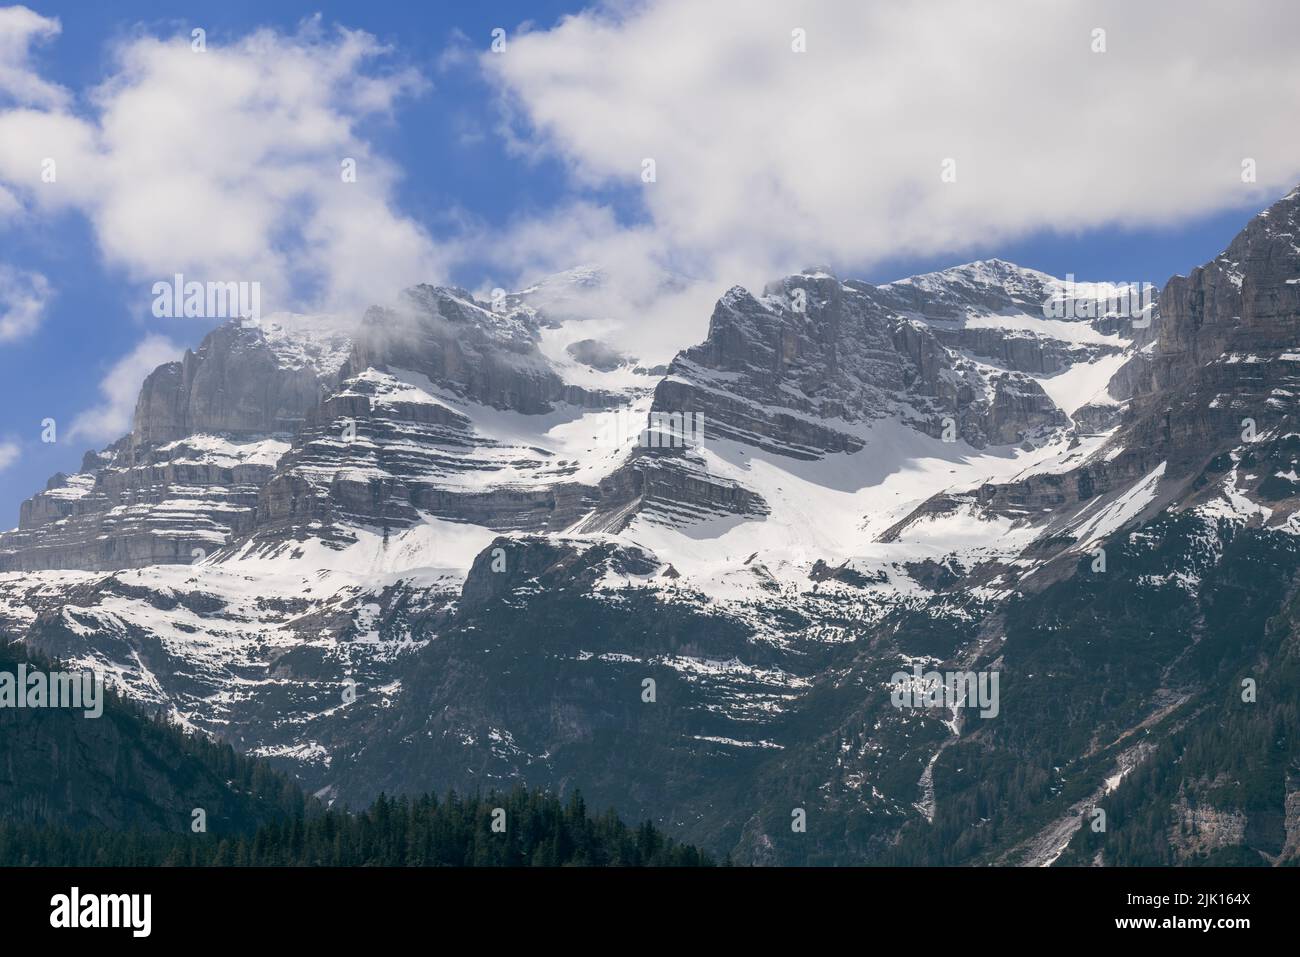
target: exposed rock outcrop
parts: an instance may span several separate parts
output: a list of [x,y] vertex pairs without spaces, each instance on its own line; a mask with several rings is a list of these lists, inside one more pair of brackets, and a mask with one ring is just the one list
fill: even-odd
[[130,434],[100,453],[87,453],[81,473],[53,478],[45,490],[23,504],[17,529],[0,535],[0,570],[79,569],[108,570],[162,563],[189,563],[253,529],[258,491],[269,479],[292,434],[332,386],[351,342],[342,332],[299,326],[244,327],[233,321],[211,332],[197,350],[152,372],[142,386]]

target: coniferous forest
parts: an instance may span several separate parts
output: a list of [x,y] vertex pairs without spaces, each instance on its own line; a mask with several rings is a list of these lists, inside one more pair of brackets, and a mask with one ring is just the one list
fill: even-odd
[[695,847],[674,842],[648,821],[632,829],[610,811],[593,817],[578,793],[565,802],[541,792],[518,788],[506,794],[466,797],[450,793],[442,799],[430,794],[413,799],[380,797],[361,814],[338,810],[301,810],[284,820],[265,824],[248,834],[172,834],[78,830],[63,826],[37,826],[0,823],[0,866],[692,866],[709,866],[715,862]]
[[[64,709],[0,709],[0,813],[0,866],[699,866],[714,862],[695,847],[672,841],[650,822],[630,828],[612,810],[593,815],[578,792],[565,799],[519,786],[507,793],[389,798],[382,794],[363,812],[326,806],[264,760],[238,754],[229,744],[186,731],[110,691],[101,718],[89,720]],[[20,645],[0,643],[0,669],[13,671],[19,663],[47,672],[58,665]],[[203,829],[195,833],[196,809],[202,809]]]

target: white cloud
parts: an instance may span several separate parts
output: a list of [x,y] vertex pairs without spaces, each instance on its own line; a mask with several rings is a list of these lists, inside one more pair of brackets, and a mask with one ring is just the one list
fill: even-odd
[[[260,281],[266,311],[351,311],[443,272],[443,253],[424,229],[397,209],[392,196],[399,172],[357,132],[361,120],[388,115],[399,99],[424,87],[415,71],[384,66],[390,53],[365,32],[325,29],[315,17],[290,35],[263,29],[224,45],[210,35],[205,53],[193,52],[188,34],[165,39],[140,34],[116,47],[111,76],[85,97],[92,106],[83,113],[65,108],[71,97],[45,97],[45,108],[0,109],[0,182],[36,211],[77,210],[89,218],[104,259],[140,284],[140,312],[149,308],[151,284],[179,272],[199,281]],[[56,182],[42,182],[41,163],[46,157],[56,161]],[[345,158],[356,160],[356,182],[343,182],[340,166]],[[29,28],[6,41],[13,51],[38,34]]]
[[114,364],[100,383],[102,403],[84,411],[76,416],[69,431],[68,439],[87,439],[98,443],[117,439],[130,430],[134,409],[141,385],[148,374],[162,364],[179,358],[183,351],[180,346],[160,335],[148,335],[129,353]]
[[[505,54],[483,54],[479,62],[501,91],[511,135],[525,153],[545,149],[566,159],[576,188],[620,186],[641,190],[648,227],[638,230],[641,243],[660,258],[692,261],[702,276],[749,284],[820,260],[850,269],[897,256],[951,254],[1044,229],[1060,231],[1159,224],[1279,196],[1300,177],[1300,67],[1293,43],[1300,30],[1300,6],[1288,0],[1229,6],[1213,0],[1155,3],[1012,0],[994,5],[954,0],[905,4],[834,0],[765,4],[745,0],[618,2],[562,20],[554,29],[514,35]],[[642,159],[656,160],[657,182],[641,184]],[[1258,184],[1241,183],[1245,158],[1257,162]],[[791,52],[794,28],[806,30],[807,53]],[[941,181],[941,163],[956,159],[957,182]],[[1106,29],[1106,53],[1092,52],[1094,28]]]
[[608,328],[593,328],[590,335],[602,335],[617,343],[620,349],[648,364],[668,362],[679,349],[699,338],[720,292],[743,277],[735,274],[724,284],[707,274],[700,263],[674,259],[653,227],[625,227],[609,209],[593,203],[573,202],[545,216],[524,217],[499,230],[488,229],[468,233],[464,243],[477,259],[498,269],[501,277],[478,291],[486,299],[493,285],[519,288],[548,275],[584,265],[598,265],[604,278],[598,288],[566,290],[565,314],[607,322]]
[[3,471],[16,462],[20,456],[20,447],[15,443],[11,441],[2,441],[0,444],[0,471]]
[[22,338],[35,330],[41,322],[52,294],[48,280],[42,274],[0,264],[0,343]]
[[50,40],[60,33],[61,27],[58,20],[44,17],[23,6],[0,8],[0,96],[9,98],[21,104],[54,107],[64,107],[69,99],[65,90],[42,79],[30,63],[30,50],[33,45]]
[[[138,33],[114,47],[110,76],[76,98],[35,73],[29,50],[57,36],[59,24],[22,8],[0,9],[0,95],[19,105],[0,109],[0,216],[75,209],[89,218],[104,259],[140,283],[140,310],[149,308],[151,282],[182,272],[192,279],[260,280],[265,310],[353,312],[413,282],[439,280],[466,257],[498,268],[504,287],[583,262],[601,262],[612,281],[590,304],[593,314],[627,316],[627,346],[652,362],[700,335],[715,296],[732,283],[750,285],[822,260],[850,273],[887,258],[960,254],[1034,232],[1165,223],[1279,195],[1300,175],[1300,60],[1292,54],[1300,7],[1286,0],[1230,8],[1213,0],[1187,0],[1175,7],[1108,0],[1009,0],[996,6],[949,0],[904,5],[835,0],[758,4],[744,0],[614,0],[543,30],[513,30],[504,54],[480,53],[478,62],[500,91],[507,140],[524,161],[549,153],[566,161],[572,200],[547,214],[440,243],[395,204],[399,170],[362,138],[361,121],[387,114],[425,82],[366,33],[324,27],[318,16],[291,33],[263,30],[193,53],[187,32],[165,39]],[[643,200],[634,223],[601,202],[609,186],[633,189]],[[455,32],[433,70],[451,71],[471,56],[469,40]],[[357,183],[340,182],[339,162],[357,159]],[[40,182],[41,160],[58,161],[57,183]],[[1259,183],[1241,183],[1241,162],[1256,159]],[[791,52],[791,30],[806,30],[807,53]],[[657,182],[639,181],[645,157],[657,161]],[[1107,53],[1092,53],[1093,29],[1106,28]],[[941,182],[940,163],[955,158],[957,182]],[[687,279],[665,287],[665,274]]]
[[12,216],[16,215],[22,211],[22,206],[14,195],[8,190],[0,185],[0,223]]

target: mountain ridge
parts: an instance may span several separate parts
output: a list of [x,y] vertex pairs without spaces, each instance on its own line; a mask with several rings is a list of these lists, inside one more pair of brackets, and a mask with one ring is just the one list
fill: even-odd
[[[1165,285],[1154,308],[1136,316],[1111,308],[1120,286],[1079,284],[1089,306],[1055,316],[1066,282],[996,259],[875,286],[836,277],[821,266],[771,283],[758,295],[736,286],[717,300],[704,341],[680,351],[661,376],[628,360],[585,366],[566,345],[592,339],[565,304],[602,280],[589,268],[486,304],[455,288],[420,286],[368,314],[348,343],[316,348],[290,331],[219,329],[196,352],[146,379],[132,433],[27,503],[19,529],[0,535],[0,622],[34,647],[112,673],[128,694],[281,763],[326,798],[359,801],[390,791],[527,780],[562,792],[568,787],[675,827],[686,838],[750,861],[823,861],[829,844],[801,849],[778,837],[776,795],[811,802],[807,781],[836,826],[863,830],[855,852],[878,860],[903,828],[949,826],[951,755],[996,734],[962,712],[917,715],[889,708],[888,675],[902,664],[1005,666],[1033,636],[1014,615],[1123,556],[1139,564],[1141,528],[1169,524],[1167,552],[1271,553],[1282,565],[1257,600],[1276,611],[1285,598],[1298,503],[1292,345],[1300,338],[1299,190],[1251,221],[1219,258]],[[1206,677],[1167,689],[1154,666],[1112,710],[1080,709],[1119,734],[1203,701]],[[1059,755],[1072,779],[1041,806],[1095,789],[1104,761],[1140,762],[1138,755],[1104,749]],[[1123,565],[1112,568],[1119,594],[1169,601],[1187,585],[1173,572],[1150,582]],[[1151,653],[1166,671],[1180,667],[1177,643],[1165,634]],[[1008,698],[1003,725],[1014,735],[1027,717]],[[645,679],[655,680],[663,707],[639,699]],[[1028,837],[1008,835],[997,852],[1010,855]],[[1223,595],[1244,586],[1225,571]]]

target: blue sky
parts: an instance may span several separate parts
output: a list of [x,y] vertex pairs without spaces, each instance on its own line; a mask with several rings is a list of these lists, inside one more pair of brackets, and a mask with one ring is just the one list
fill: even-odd
[[[420,79],[394,97],[391,109],[351,113],[351,136],[382,161],[386,172],[378,204],[419,232],[419,251],[438,273],[423,278],[477,288],[563,263],[573,209],[603,211],[589,248],[575,241],[573,265],[618,236],[646,229],[656,251],[672,245],[697,222],[717,212],[717,235],[736,230],[729,211],[714,212],[696,193],[676,205],[670,184],[648,199],[643,182],[611,172],[604,144],[630,134],[616,120],[651,99],[659,86],[622,104],[611,92],[613,115],[591,114],[595,130],[582,128],[582,101],[570,108],[573,80],[614,91],[644,80],[635,75],[566,74],[573,62],[604,61],[612,48],[628,53],[599,68],[615,71],[655,29],[643,19],[634,27],[601,23],[579,36],[575,25],[554,29],[565,14],[583,12],[586,4],[557,2],[429,3],[193,3],[178,17],[173,4],[142,2],[29,2],[37,15],[59,21],[60,32],[31,45],[30,70],[69,92],[59,111],[92,120],[100,110],[89,91],[121,73],[119,51],[144,37],[174,39],[202,26],[214,51],[237,44],[261,26],[283,37],[300,36],[302,18],[318,11],[327,38],[335,24],[366,32],[387,49],[358,73],[386,78],[405,70]],[[1090,189],[1106,194],[1096,217],[1070,200],[1058,218],[1023,211],[1000,218],[985,237],[964,218],[935,217],[935,242],[907,231],[911,208],[895,199],[888,208],[901,207],[896,251],[871,215],[863,215],[862,240],[830,210],[821,215],[816,194],[792,200],[813,237],[835,234],[834,242],[777,240],[747,252],[741,270],[705,227],[662,257],[676,268],[700,255],[709,260],[699,275],[708,287],[748,281],[808,250],[803,263],[829,260],[843,273],[879,282],[972,259],[997,256],[1060,276],[1118,281],[1163,281],[1216,255],[1254,212],[1281,193],[1298,168],[1290,142],[1265,142],[1245,126],[1220,165],[1226,182],[1237,176],[1235,156],[1265,154],[1269,171],[1253,189],[1200,189],[1195,175],[1165,194],[1160,172],[1152,173],[1151,204],[1096,186],[1122,175],[1102,169],[1105,180],[1089,179],[1086,166],[1060,173],[1059,196],[1072,198]],[[136,249],[113,249],[108,213],[96,219],[91,199],[56,208],[25,200],[24,184],[10,184],[24,211],[0,219],[0,265],[46,277],[50,290],[38,326],[0,344],[0,443],[13,451],[0,458],[0,527],[16,525],[18,504],[57,470],[75,471],[86,448],[105,444],[88,433],[69,438],[70,423],[105,399],[103,381],[117,363],[152,336],[178,347],[197,345],[211,323],[151,316],[145,291],[150,266]],[[481,59],[497,26],[513,37],[531,35],[505,76],[487,76]],[[242,149],[214,128],[204,149],[210,154]],[[1145,70],[1117,33],[1112,61]],[[59,422],[62,438],[55,445],[40,442],[41,421],[48,416]],[[1095,149],[1099,167],[1112,161],[1104,135],[1090,144],[1085,134],[1078,149]],[[1153,78],[1149,106],[1159,112],[1171,94]],[[837,183],[840,196],[852,196],[870,174]],[[762,170],[766,140],[760,139],[744,154]],[[1023,120],[1027,143],[1044,129],[1032,114]],[[703,331],[707,309],[682,326]],[[688,145],[664,147],[667,157],[688,156]],[[1146,161],[1158,167],[1171,161],[1162,153]],[[1002,76],[992,75],[988,89],[1001,89]],[[672,107],[690,113],[689,96]],[[905,130],[895,138],[904,148],[911,140]],[[661,84],[673,83],[670,63]],[[1069,86],[1061,96],[1082,96]],[[906,196],[906,182],[891,195]]]

